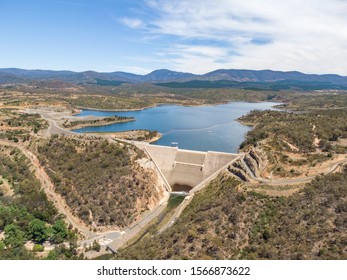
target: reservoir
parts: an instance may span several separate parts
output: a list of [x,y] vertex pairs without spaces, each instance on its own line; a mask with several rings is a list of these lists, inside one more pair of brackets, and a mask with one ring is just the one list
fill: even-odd
[[119,116],[134,117],[136,121],[96,127],[84,127],[73,131],[81,133],[90,132],[117,132],[121,131],[142,129],[151,130],[156,130],[163,135],[157,142],[153,143],[158,145],[171,146],[173,142],[177,142],[180,149],[185,149],[203,151],[215,151],[233,153],[237,153],[239,145],[243,142],[245,135],[251,128],[240,124],[236,119],[248,113],[252,110],[263,110],[270,109],[279,103],[267,102],[256,103],[242,102],[232,102],[232,103],[209,106],[188,106],[164,105],[137,111],[104,111],[84,110],[77,116],[85,116],[89,115],[98,116]]

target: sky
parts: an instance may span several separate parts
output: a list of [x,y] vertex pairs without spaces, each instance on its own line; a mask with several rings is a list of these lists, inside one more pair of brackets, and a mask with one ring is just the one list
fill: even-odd
[[333,73],[347,76],[347,0],[188,0],[29,0],[0,0],[0,68],[14,67],[28,69],[43,69],[80,71],[93,70],[103,72],[125,71],[144,75],[156,69],[164,69],[201,74],[218,69],[267,69],[322,74]]

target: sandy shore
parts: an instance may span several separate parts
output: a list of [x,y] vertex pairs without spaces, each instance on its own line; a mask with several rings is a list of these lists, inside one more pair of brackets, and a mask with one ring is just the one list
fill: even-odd
[[161,104],[154,104],[153,106],[149,106],[140,108],[126,109],[116,109],[118,108],[112,109],[106,109],[96,108],[84,107],[76,106],[74,107],[80,110],[86,110],[97,111],[114,112],[119,112],[136,111],[141,111],[147,109],[156,107]]
[[[147,130],[130,130],[132,131],[112,132],[98,132],[84,133],[86,134],[103,136],[107,136],[112,138],[116,138],[120,139],[129,140],[139,141],[138,138],[139,137],[144,137],[147,132],[150,132]],[[159,133],[158,132],[156,136],[151,138],[151,139],[142,140],[140,141],[151,143],[158,141],[162,136],[163,135]]]
[[[79,124],[69,127],[65,127],[63,126],[65,129],[70,130],[80,129],[86,127],[92,127],[105,126],[114,124],[118,123],[122,123],[135,121],[134,117],[133,119],[118,120],[107,122],[89,123],[83,123]],[[102,120],[102,118],[98,118],[94,120]],[[93,120],[84,120],[87,121],[95,121]]]
[[[93,108],[88,107],[74,106],[74,108],[81,110],[101,111],[110,112],[118,112],[137,111],[141,111],[147,109],[154,108],[159,106],[172,105],[187,107],[207,106],[214,106],[216,105],[230,103],[228,102],[206,103],[189,103],[185,104],[181,103],[176,103],[172,102],[174,103],[156,103],[150,106],[143,107],[139,108],[127,109],[116,109],[118,108],[113,109],[109,109]],[[229,101],[232,102],[234,101]]]

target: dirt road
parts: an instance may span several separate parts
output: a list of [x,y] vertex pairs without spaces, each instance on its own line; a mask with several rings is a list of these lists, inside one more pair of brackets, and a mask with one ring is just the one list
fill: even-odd
[[37,178],[40,181],[42,189],[43,189],[49,199],[49,200],[53,202],[58,211],[66,216],[66,221],[79,230],[80,233],[87,237],[90,237],[96,234],[91,231],[85,226],[83,222],[74,216],[73,216],[65,202],[63,198],[54,191],[54,186],[49,177],[40,163],[37,157],[31,152],[19,144],[2,140],[0,140],[0,145],[9,146],[17,148],[29,159],[32,165],[35,169],[35,174]]
[[[262,183],[273,186],[294,185],[299,184],[308,183],[314,179],[317,175],[310,176],[301,178],[285,179],[266,179],[261,177],[255,176],[253,174],[250,170],[246,163],[244,165],[247,170],[247,175],[252,178],[252,179],[261,183]],[[347,163],[347,159],[344,159],[337,162],[331,164],[326,171],[321,174],[327,175],[333,172],[341,165]]]

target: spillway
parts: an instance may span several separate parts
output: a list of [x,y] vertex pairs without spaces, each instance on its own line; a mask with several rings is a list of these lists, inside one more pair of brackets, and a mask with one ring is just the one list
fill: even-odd
[[193,188],[211,175],[230,162],[239,156],[238,154],[233,154],[217,152],[204,152],[178,149],[177,147],[171,147],[152,145],[146,145],[145,149],[152,159],[156,164],[173,190],[177,187],[181,188],[184,186],[188,189]]

